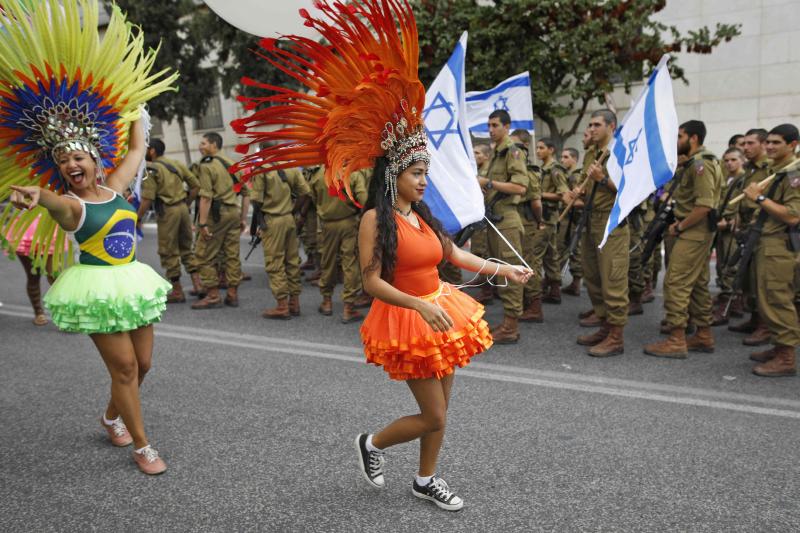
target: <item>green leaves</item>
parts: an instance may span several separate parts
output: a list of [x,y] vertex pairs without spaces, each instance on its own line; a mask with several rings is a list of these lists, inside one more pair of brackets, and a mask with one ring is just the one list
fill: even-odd
[[[675,28],[652,20],[653,15],[665,6],[664,0],[506,0],[496,0],[491,4],[475,0],[412,0],[420,34],[420,74],[424,84],[429,84],[447,59],[462,30],[470,31],[467,58],[467,87],[473,90],[489,88],[511,75],[527,70],[531,72],[534,112],[550,126],[551,136],[563,141],[575,133],[588,103],[595,99],[602,101],[606,93],[621,85],[627,90],[648,75],[663,54],[669,52],[710,53],[715,47],[739,34],[739,25],[717,24],[713,31],[705,27],[682,34]],[[685,80],[683,70],[673,61],[670,66],[672,77]],[[558,119],[577,113],[578,117],[565,128],[558,126]]]

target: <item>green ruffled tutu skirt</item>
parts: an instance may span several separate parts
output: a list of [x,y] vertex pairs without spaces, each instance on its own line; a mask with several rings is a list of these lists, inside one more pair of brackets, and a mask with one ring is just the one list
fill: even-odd
[[134,261],[123,265],[103,266],[76,264],[62,272],[44,297],[44,304],[49,311],[54,324],[63,331],[85,333],[112,333],[133,330],[159,321],[166,306],[167,295],[172,285],[160,276],[148,265]]

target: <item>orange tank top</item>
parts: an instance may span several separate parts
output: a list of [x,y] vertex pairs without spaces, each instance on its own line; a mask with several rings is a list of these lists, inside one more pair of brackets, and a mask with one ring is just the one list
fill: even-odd
[[437,291],[440,283],[437,265],[443,260],[443,251],[441,243],[433,230],[417,215],[420,226],[419,230],[401,215],[395,214],[397,226],[397,258],[392,285],[399,290],[412,295],[421,296],[431,294]]

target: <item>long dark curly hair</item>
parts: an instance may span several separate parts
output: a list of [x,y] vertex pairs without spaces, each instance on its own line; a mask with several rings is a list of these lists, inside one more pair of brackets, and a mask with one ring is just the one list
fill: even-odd
[[[375,208],[376,214],[377,231],[373,256],[366,271],[372,271],[381,266],[381,278],[388,282],[392,282],[397,259],[397,226],[394,207],[388,194],[385,181],[385,173],[388,163],[385,157],[377,158],[373,171],[368,194],[368,199],[364,207],[364,211]],[[411,203],[413,211],[434,231],[442,245],[446,258],[453,244],[451,236],[444,229],[440,221],[434,217],[430,209],[424,201]]]

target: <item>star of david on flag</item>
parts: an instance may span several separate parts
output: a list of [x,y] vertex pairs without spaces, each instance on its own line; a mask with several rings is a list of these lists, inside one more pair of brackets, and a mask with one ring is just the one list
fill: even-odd
[[477,137],[489,137],[488,126],[488,117],[491,112],[499,109],[508,111],[512,121],[510,129],[524,129],[534,135],[534,120],[530,76],[527,71],[505,80],[495,87],[486,91],[468,92],[466,98],[468,123],[470,132]]
[[477,179],[477,167],[475,162],[466,117],[465,86],[464,67],[468,32],[464,32],[446,64],[426,92],[426,101],[423,115],[431,156],[424,199],[434,215],[441,221],[445,230],[454,235],[468,225],[482,219],[484,215],[483,197]]
[[677,165],[677,148],[678,120],[674,102],[671,79],[667,65],[670,56],[664,54],[642,91],[616,131],[609,147],[610,157],[607,164],[608,174],[618,189],[614,205],[608,219],[601,247],[605,244],[609,234],[623,221],[628,214],[658,188],[672,179]]

